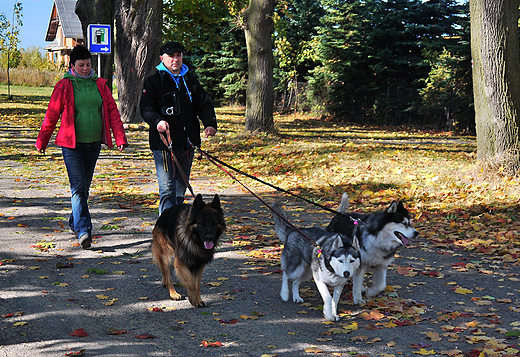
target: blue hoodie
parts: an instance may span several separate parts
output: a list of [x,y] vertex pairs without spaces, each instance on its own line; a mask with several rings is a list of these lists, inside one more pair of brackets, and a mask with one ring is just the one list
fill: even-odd
[[183,63],[179,74],[174,74],[169,71],[165,65],[161,62],[160,64],[156,66],[156,69],[160,71],[166,72],[169,74],[176,84],[178,89],[180,89],[179,85],[180,81],[181,78],[183,82],[190,100],[192,103],[192,97],[187,85],[186,84],[184,76],[186,75],[188,71],[188,67]]

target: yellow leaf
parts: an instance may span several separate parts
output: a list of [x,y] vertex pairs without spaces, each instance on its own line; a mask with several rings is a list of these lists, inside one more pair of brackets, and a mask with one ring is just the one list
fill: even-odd
[[307,353],[321,353],[324,351],[322,350],[321,350],[315,347],[309,347],[311,348],[306,348],[303,350]]
[[222,283],[218,282],[210,282],[206,284],[209,285],[215,287],[222,285]]
[[37,278],[42,279],[49,279],[49,277],[47,276],[40,276]]
[[109,298],[108,296],[101,294],[95,296],[99,299],[105,300]]
[[473,291],[468,289],[459,287],[455,291],[455,293],[466,295],[467,294],[472,294],[473,292]]
[[105,306],[109,306],[113,305],[115,301],[119,301],[118,300],[117,298],[114,298],[112,299],[107,302],[103,303]]
[[20,321],[21,322],[17,322],[12,325],[14,326],[23,326],[28,324],[28,322]]
[[425,349],[421,349],[418,351],[412,351],[413,353],[423,355],[434,355],[437,353],[433,350],[431,350],[429,351]]
[[230,279],[226,277],[225,277],[221,277],[216,279],[219,281],[226,281]]
[[342,325],[343,328],[347,330],[351,330],[353,331],[358,329],[358,325],[357,322],[351,322],[350,325],[344,326],[346,325]]

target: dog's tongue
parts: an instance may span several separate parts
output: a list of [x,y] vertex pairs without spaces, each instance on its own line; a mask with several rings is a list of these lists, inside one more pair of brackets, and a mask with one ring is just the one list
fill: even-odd
[[397,237],[398,238],[399,238],[404,246],[407,246],[410,242],[408,238],[406,236],[399,232],[395,232],[395,233]]
[[211,241],[204,241],[204,245],[205,249],[212,249],[214,245],[215,244]]

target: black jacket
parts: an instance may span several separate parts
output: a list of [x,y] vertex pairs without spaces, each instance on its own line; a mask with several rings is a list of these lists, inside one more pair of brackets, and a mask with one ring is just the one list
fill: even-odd
[[[144,87],[140,102],[140,111],[143,118],[149,125],[149,142],[151,150],[166,150],[167,148],[163,143],[157,128],[159,121],[164,120],[168,122],[174,150],[182,150],[187,148],[187,138],[195,146],[200,147],[201,143],[199,118],[205,127],[211,126],[217,129],[217,123],[214,108],[209,97],[196,77],[188,71],[185,76],[184,81],[181,77],[178,86],[168,73],[160,70],[145,80]],[[186,88],[185,82],[191,95],[191,100]]]

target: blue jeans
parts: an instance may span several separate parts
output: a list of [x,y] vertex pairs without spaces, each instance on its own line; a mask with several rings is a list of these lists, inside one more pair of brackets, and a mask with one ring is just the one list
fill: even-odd
[[62,147],[63,158],[67,169],[71,192],[71,198],[72,212],[69,219],[69,226],[80,236],[84,233],[91,234],[92,228],[91,218],[88,207],[88,199],[90,186],[97,160],[99,156],[101,147],[101,142],[93,143],[77,143],[75,149]]
[[[153,150],[153,154],[156,170],[159,188],[160,199],[159,210],[159,216],[166,209],[178,204],[182,204],[184,200],[184,196],[187,186],[182,176],[177,169],[169,151],[159,150]],[[187,179],[189,179],[194,155],[194,149],[187,149],[180,151],[174,151],[175,155],[182,167]]]

